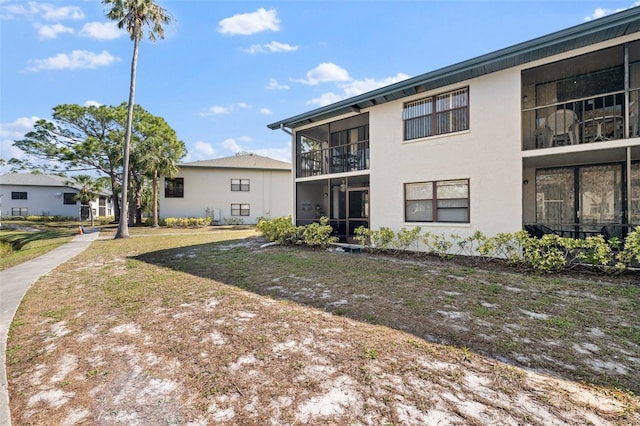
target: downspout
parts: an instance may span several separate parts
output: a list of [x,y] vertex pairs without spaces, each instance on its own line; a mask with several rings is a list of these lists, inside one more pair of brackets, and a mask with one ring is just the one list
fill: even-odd
[[279,126],[280,130],[281,130],[291,136],[293,136],[293,133],[285,128],[283,123],[280,123],[280,128]]

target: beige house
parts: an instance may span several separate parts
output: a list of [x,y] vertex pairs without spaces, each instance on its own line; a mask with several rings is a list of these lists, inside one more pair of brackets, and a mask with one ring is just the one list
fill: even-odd
[[292,187],[291,164],[255,154],[239,154],[234,156],[180,164],[178,173],[174,178],[165,177],[161,178],[160,199],[160,217],[202,217],[209,216],[219,223],[234,222],[241,222],[245,224],[255,224],[259,217],[272,217],[288,216],[292,214]]
[[269,128],[292,132],[294,189],[294,221],[299,225],[315,221],[320,214],[327,214],[337,235],[348,240],[358,226],[395,229],[418,226],[430,232],[468,236],[479,230],[488,235],[525,229],[535,232],[553,232],[578,238],[608,230],[625,233],[630,225],[640,224],[640,146],[638,103],[640,88],[640,6],[469,60],[270,124]]
[[[78,218],[80,220],[87,220],[89,216],[89,206],[82,205],[74,199],[79,191],[73,184],[68,184],[69,179],[55,175],[24,173],[11,173],[0,176],[0,213],[2,217],[13,216],[57,216]],[[106,191],[95,200],[90,203],[94,218],[114,216],[112,198]]]

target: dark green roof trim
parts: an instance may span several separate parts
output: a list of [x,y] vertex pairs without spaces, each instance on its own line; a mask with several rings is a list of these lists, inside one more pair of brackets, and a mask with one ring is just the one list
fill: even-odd
[[413,94],[464,81],[494,72],[503,70],[569,51],[638,32],[640,32],[640,6],[629,9],[503,49],[427,73],[353,97],[298,115],[270,124],[267,127],[273,130],[285,127],[294,128],[313,122],[320,121],[408,96]]

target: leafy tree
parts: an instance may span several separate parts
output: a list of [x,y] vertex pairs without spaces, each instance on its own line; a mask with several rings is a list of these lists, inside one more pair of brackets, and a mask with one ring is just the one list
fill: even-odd
[[[120,220],[121,202],[118,196],[121,191],[122,150],[127,113],[126,103],[116,106],[98,106],[60,105],[53,108],[53,122],[42,120],[37,122],[33,131],[26,134],[23,140],[14,141],[14,145],[30,156],[63,164],[69,169],[96,170],[106,175],[109,179],[113,199],[116,220]],[[140,205],[140,195],[143,190],[144,178],[153,179],[153,174],[170,175],[175,172],[175,164],[187,153],[184,143],[178,140],[175,132],[163,118],[152,115],[140,106],[135,105],[132,125],[134,161],[129,174],[139,176],[135,202]],[[12,159],[8,163],[15,169],[34,168],[28,162]],[[50,172],[44,165],[40,167]]]
[[91,175],[80,174],[82,175],[71,176],[69,181],[66,181],[66,185],[77,187],[79,191],[74,198],[75,200],[80,201],[81,205],[85,205],[89,206],[89,217],[92,228],[94,225],[93,208],[92,210],[90,203],[98,197],[102,189],[102,186],[99,180],[95,179]]
[[[151,194],[152,198],[151,203],[153,215],[152,227],[158,227],[158,204],[159,176],[165,176],[174,177],[178,171],[177,162],[187,154],[185,143],[177,139],[176,133],[163,118],[149,115],[138,124],[135,134],[137,140],[133,154],[133,161],[136,165],[135,169],[144,172],[145,177],[151,180],[152,185]],[[144,204],[138,201],[139,206]]]
[[163,24],[168,24],[171,20],[165,9],[159,6],[152,0],[102,0],[103,4],[109,9],[106,15],[109,19],[116,21],[119,28],[125,28],[134,44],[131,67],[127,121],[125,132],[123,151],[122,196],[124,213],[120,215],[119,226],[115,238],[125,238],[129,237],[126,207],[129,172],[129,161],[135,90],[136,70],[139,44],[144,34],[144,28],[148,26],[148,33],[150,41],[155,42],[156,37],[164,38],[164,31]]
[[[109,106],[83,106],[72,104],[64,104],[53,107],[52,122],[43,119],[37,121],[32,132],[27,133],[23,139],[15,141],[13,145],[32,157],[66,165],[67,169],[80,168],[87,170],[97,170],[105,174],[110,178],[116,219],[120,216],[120,206],[118,201],[119,177],[122,161],[122,128],[117,118],[125,113],[124,104],[117,107]],[[8,162],[17,168],[33,168],[32,163],[12,159]]]

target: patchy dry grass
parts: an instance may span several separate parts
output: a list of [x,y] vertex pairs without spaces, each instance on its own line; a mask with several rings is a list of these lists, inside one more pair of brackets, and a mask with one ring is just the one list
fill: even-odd
[[637,424],[640,420],[640,355],[640,326],[637,315],[640,302],[640,287],[632,282],[526,275],[429,260],[419,262],[366,254],[346,254],[277,247],[261,248],[252,230],[206,231],[159,236],[155,233],[126,240],[97,240],[88,250],[35,284],[20,307],[10,331],[7,355],[12,415],[15,424],[380,424]]
[[0,231],[0,270],[6,269],[35,258],[52,250],[70,241],[77,232],[77,225],[61,224],[57,223],[50,226],[26,222],[5,223]]

